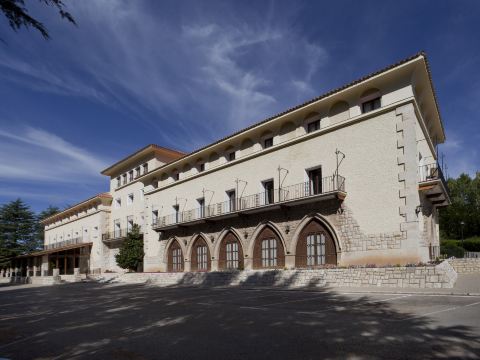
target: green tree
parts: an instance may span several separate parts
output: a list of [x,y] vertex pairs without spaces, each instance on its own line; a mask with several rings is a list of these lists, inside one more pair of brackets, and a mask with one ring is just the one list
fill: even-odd
[[456,179],[448,179],[448,185],[452,204],[444,209],[440,210],[440,224],[442,237],[452,239],[461,239],[463,230],[463,237],[466,238],[480,235],[480,172],[477,172],[476,176],[473,178],[466,174],[462,174]]
[[[27,28],[31,27],[39,31],[46,40],[50,38],[48,31],[41,22],[29,15],[24,0],[0,0],[0,11],[4,14],[8,21],[11,28],[16,31],[23,27]],[[65,10],[63,2],[60,0],[38,0],[44,4],[56,8],[62,18],[74,24],[76,24],[74,19],[70,13]]]
[[11,259],[13,257],[36,249],[36,219],[35,215],[25,203],[21,199],[17,199],[0,207],[0,258],[1,262],[0,266],[7,266]]
[[117,263],[121,268],[130,270],[131,271],[137,271],[139,267],[143,261],[144,254],[143,245],[143,236],[140,232],[140,227],[136,224],[134,224],[131,231],[127,235],[127,236],[122,245],[119,252],[115,257]]
[[46,209],[39,213],[36,218],[36,234],[35,239],[37,244],[37,248],[39,249],[43,246],[44,242],[44,227],[41,223],[41,221],[61,211],[58,207],[50,205],[46,208]]

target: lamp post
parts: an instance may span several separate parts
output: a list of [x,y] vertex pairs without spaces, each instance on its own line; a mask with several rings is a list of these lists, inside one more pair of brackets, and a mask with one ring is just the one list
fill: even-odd
[[463,248],[464,241],[463,230],[465,223],[466,222],[462,221],[460,222],[461,228],[461,232],[462,246]]

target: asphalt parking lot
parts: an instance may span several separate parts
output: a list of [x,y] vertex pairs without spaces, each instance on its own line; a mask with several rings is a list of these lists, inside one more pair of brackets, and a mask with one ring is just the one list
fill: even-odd
[[270,359],[480,359],[480,296],[383,293],[361,293],[330,291],[301,291],[189,288],[161,288],[144,285],[78,283],[50,287],[12,286],[0,288],[0,358],[19,359]]

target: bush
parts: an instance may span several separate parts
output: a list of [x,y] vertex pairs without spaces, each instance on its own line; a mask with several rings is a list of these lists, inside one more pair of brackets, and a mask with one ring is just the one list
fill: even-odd
[[463,243],[463,248],[467,251],[476,252],[480,252],[480,241],[472,240],[465,240]]
[[450,257],[463,258],[465,250],[461,247],[454,244],[450,242],[442,242],[441,245],[441,250],[440,248],[441,254],[447,255],[446,256],[446,257]]

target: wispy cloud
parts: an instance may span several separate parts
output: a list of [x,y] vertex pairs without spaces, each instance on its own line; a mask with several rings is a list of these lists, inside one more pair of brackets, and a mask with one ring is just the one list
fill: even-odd
[[2,156],[0,160],[0,178],[27,182],[38,181],[54,183],[77,182],[82,183],[96,181],[101,178],[99,171],[109,163],[105,159],[100,158],[52,133],[36,128],[26,126],[12,128],[8,130],[0,130],[0,152]]

